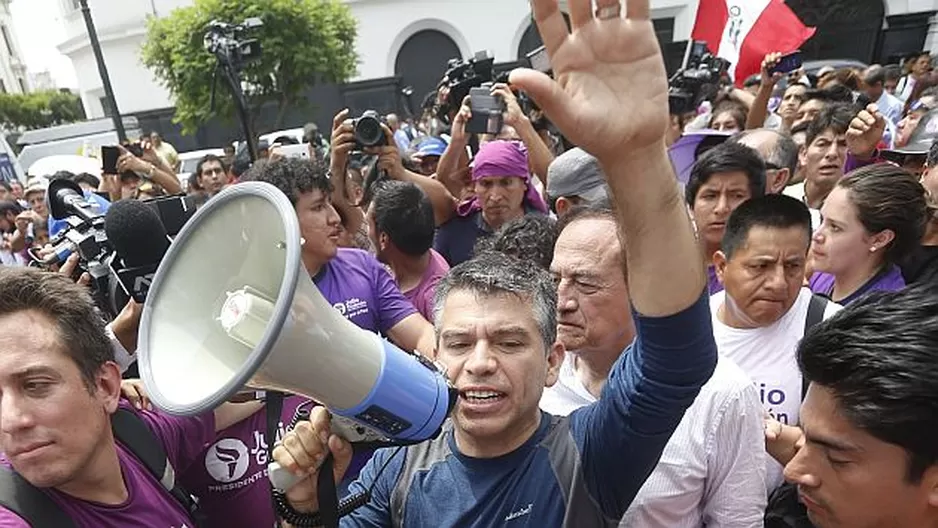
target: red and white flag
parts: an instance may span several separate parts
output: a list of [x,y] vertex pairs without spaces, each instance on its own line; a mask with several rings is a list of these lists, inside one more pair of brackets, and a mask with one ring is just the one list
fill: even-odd
[[748,76],[759,73],[764,56],[771,52],[789,53],[796,50],[815,33],[816,28],[806,27],[782,0],[700,0],[695,24],[692,34],[692,39],[706,42],[710,51],[719,57],[731,62],[729,73],[738,87]]

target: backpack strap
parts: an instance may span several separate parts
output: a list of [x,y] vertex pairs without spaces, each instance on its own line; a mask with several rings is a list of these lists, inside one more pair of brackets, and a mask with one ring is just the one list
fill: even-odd
[[196,521],[197,502],[192,496],[176,483],[176,476],[173,468],[160,441],[140,417],[130,410],[118,408],[111,418],[113,432],[116,438],[142,462],[152,475],[156,477],[164,488],[181,504],[187,513]]
[[24,520],[33,528],[74,528],[75,524],[47,494],[32,485],[9,467],[0,465],[0,504]]
[[[804,327],[805,336],[811,328],[823,321],[824,316],[828,303],[828,299],[819,295],[813,294],[809,304]],[[805,397],[808,389],[808,384],[802,381],[802,401]]]
[[[143,463],[147,470],[159,480],[161,484],[183,507],[193,520],[197,522],[196,515],[197,502],[186,491],[176,484],[174,470],[161,443],[145,423],[133,412],[119,407],[111,417],[112,429],[116,438]],[[25,520],[34,528],[74,528],[74,523],[44,492],[33,486],[11,468],[0,467],[0,504],[12,511]]]

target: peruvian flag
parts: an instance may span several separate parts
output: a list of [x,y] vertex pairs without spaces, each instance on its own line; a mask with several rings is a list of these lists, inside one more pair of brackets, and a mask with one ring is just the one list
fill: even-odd
[[759,73],[765,55],[772,52],[788,53],[796,50],[816,32],[815,28],[806,27],[782,0],[700,0],[695,24],[692,34],[692,39],[706,42],[710,51],[719,57],[731,62],[729,73],[738,87],[748,76]]

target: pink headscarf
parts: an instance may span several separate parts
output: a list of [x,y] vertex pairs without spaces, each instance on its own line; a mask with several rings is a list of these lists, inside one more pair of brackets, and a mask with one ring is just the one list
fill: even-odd
[[[523,144],[513,141],[497,140],[488,142],[482,145],[473,162],[471,180],[475,182],[483,178],[498,177],[517,177],[522,179],[526,186],[526,192],[524,198],[524,203],[546,215],[548,211],[546,202],[531,183],[531,176],[529,171],[527,151]],[[477,196],[461,203],[457,208],[457,215],[462,216],[467,216],[482,209]]]

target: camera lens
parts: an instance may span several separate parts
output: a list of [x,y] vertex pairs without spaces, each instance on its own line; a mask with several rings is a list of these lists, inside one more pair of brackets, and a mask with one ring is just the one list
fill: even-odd
[[357,120],[355,127],[355,134],[356,140],[364,146],[377,146],[382,144],[384,139],[384,133],[380,125],[380,121],[372,116],[363,116]]

